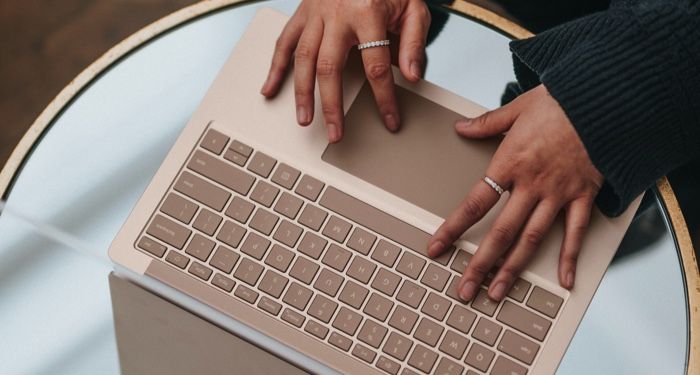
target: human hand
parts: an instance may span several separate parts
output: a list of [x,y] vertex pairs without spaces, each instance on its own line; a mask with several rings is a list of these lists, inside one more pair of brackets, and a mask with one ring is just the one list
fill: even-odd
[[[269,99],[278,92],[291,59],[294,53],[294,79],[297,120],[300,125],[308,125],[314,117],[314,97],[315,79],[318,79],[324,121],[330,143],[336,143],[342,138],[344,118],[342,96],[342,80],[341,76],[350,48],[360,43],[387,39],[387,31],[401,36],[399,50],[399,66],[403,76],[410,81],[418,81],[423,68],[425,43],[431,16],[423,0],[304,0],[288,22],[278,39],[267,79],[260,92]],[[362,59],[366,75],[372,88],[379,111],[387,128],[391,131],[399,130],[400,119],[394,91],[394,85],[389,47],[375,47],[362,50]]]
[[[499,258],[505,257],[489,287],[488,297],[498,302],[505,296],[536,251],[560,211],[565,210],[565,232],[560,251],[558,278],[563,287],[570,289],[574,286],[576,262],[588,224],[594,199],[602,185],[603,177],[590,160],[585,148],[565,113],[542,84],[502,107],[473,119],[462,119],[455,124],[456,130],[463,137],[474,138],[494,137],[507,131],[485,174],[510,193],[508,201],[468,264],[458,285],[458,293],[465,301],[474,298],[482,282]],[[499,194],[482,180],[474,186],[460,205],[438,229],[428,244],[428,253],[432,256],[439,255],[491,209],[499,199]]]

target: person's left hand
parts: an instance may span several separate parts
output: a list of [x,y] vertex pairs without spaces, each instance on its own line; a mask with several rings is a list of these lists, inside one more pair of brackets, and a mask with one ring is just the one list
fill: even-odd
[[[602,185],[603,177],[592,163],[582,142],[563,110],[542,84],[502,107],[473,119],[463,119],[456,123],[456,131],[466,138],[481,138],[497,136],[507,132],[485,174],[510,193],[509,200],[490,230],[481,242],[474,257],[470,260],[458,285],[459,296],[466,301],[474,298],[483,280],[500,258],[504,259],[489,287],[488,296],[497,302],[504,297],[536,251],[560,211],[565,209],[565,233],[561,248],[558,274],[561,285],[569,290],[574,284],[576,261],[589,220],[594,199]],[[428,244],[428,253],[432,256],[439,255],[488,212],[501,197],[487,182],[481,181],[475,185],[460,205],[438,229]]]

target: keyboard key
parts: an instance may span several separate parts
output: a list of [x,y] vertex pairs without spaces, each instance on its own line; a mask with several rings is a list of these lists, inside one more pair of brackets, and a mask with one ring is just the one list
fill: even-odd
[[464,370],[464,366],[461,365],[445,357],[443,357],[438,364],[435,373],[443,375],[461,375]]
[[414,254],[408,252],[404,252],[396,268],[398,272],[399,272],[413,279],[417,279],[426,264],[426,260]]
[[236,196],[231,202],[225,213],[227,216],[232,218],[242,224],[245,224],[250,216],[254,208],[254,204],[250,202],[243,198]]
[[313,205],[307,204],[304,208],[298,220],[298,222],[307,227],[315,231],[319,230],[325,219],[328,214],[321,209]]
[[214,267],[223,272],[227,274],[230,274],[232,270],[239,257],[238,254],[223,246],[218,246],[212,258],[209,263]]
[[413,341],[395,332],[392,332],[387,339],[387,340],[383,347],[382,351],[387,354],[401,361],[405,359],[409,351],[413,345]]
[[451,275],[451,273],[435,264],[430,264],[427,269],[425,273],[421,279],[421,283],[430,287],[438,291],[442,291],[449,280]]
[[193,224],[193,227],[206,234],[210,236],[213,236],[223,219],[218,215],[207,209],[203,208],[197,216]]
[[258,151],[253,156],[247,168],[247,169],[256,174],[262,177],[267,178],[275,165],[277,161],[271,157],[263,153]]
[[337,308],[338,304],[323,296],[319,294],[316,294],[313,301],[310,306],[308,310],[309,315],[318,319],[325,323],[329,322],[334,313]]
[[167,247],[159,243],[145,236],[140,239],[138,243],[138,247],[154,255],[159,258],[160,258],[165,254]]
[[373,289],[380,291],[388,296],[392,296],[398,287],[401,280],[400,276],[391,272],[386,269],[380,269],[371,285]]
[[390,326],[406,334],[410,334],[414,326],[418,319],[418,314],[400,305],[398,305],[391,317],[388,323]]
[[251,304],[255,303],[259,295],[260,294],[256,292],[245,286],[241,285],[239,285],[234,293],[234,295],[238,297]]
[[531,285],[531,283],[520,278],[517,278],[511,289],[508,294],[509,297],[519,302],[523,301]]
[[344,270],[351,256],[351,252],[335,244],[331,244],[325,254],[322,261],[325,264],[341,272]]
[[191,230],[186,228],[167,218],[162,215],[156,214],[147,230],[148,234],[178,249],[182,249],[185,243],[191,234]]
[[322,190],[325,184],[318,180],[308,175],[304,175],[301,179],[295,191],[298,194],[312,201],[316,201]]
[[490,346],[494,345],[502,329],[501,326],[493,322],[482,317],[479,320],[472,334],[474,338]]
[[401,251],[399,247],[388,242],[384,240],[380,240],[377,244],[372,255],[372,259],[377,261],[390,268],[393,266]]
[[318,259],[323,251],[328,241],[310,232],[306,232],[303,237],[298,247],[298,250],[303,253],[314,259]]
[[221,154],[229,140],[229,137],[213,129],[209,129],[201,141],[200,146],[212,152],[217,155]]
[[285,321],[293,325],[298,328],[301,328],[305,320],[304,316],[288,308],[284,308],[286,309],[282,312],[281,318]]
[[467,265],[473,256],[472,254],[464,250],[459,249],[454,259],[451,264],[450,268],[456,272],[462,274]]
[[495,354],[481,345],[476,343],[474,343],[469,350],[465,360],[467,364],[483,372],[487,370],[492,361]]
[[375,357],[376,357],[376,352],[370,349],[365,346],[360,344],[356,344],[352,352],[352,353],[355,357],[359,358],[368,363],[372,363],[373,362]]
[[297,242],[303,231],[302,228],[286,220],[283,220],[278,227],[273,237],[274,239],[291,248],[294,248]]
[[200,260],[201,261],[206,262],[209,256],[213,250],[215,245],[215,242],[199,234],[195,234],[185,250],[186,254],[188,254]]
[[416,371],[415,371],[408,367],[404,367],[401,373],[401,375],[417,375],[420,374]]
[[249,146],[240,142],[241,141],[235,140],[234,140],[229,147],[232,150],[246,157],[249,157],[252,153],[253,149]]
[[245,240],[241,248],[242,252],[258,260],[262,259],[266,252],[270,244],[270,241],[251,231]]
[[339,218],[333,214],[330,218],[326,224],[322,233],[323,235],[336,241],[342,244],[345,240],[352,227],[352,225],[346,221]]
[[319,268],[320,267],[316,264],[303,257],[299,256],[294,264],[291,269],[289,274],[294,278],[308,285],[309,285],[315,276]]
[[412,307],[417,309],[422,301],[423,298],[426,293],[426,289],[408,280],[405,280],[399,291],[397,295],[397,299],[402,302]]
[[250,195],[250,199],[264,206],[269,208],[272,204],[279,193],[279,188],[273,186],[265,181],[260,180],[256,185]]
[[328,340],[328,342],[334,346],[343,350],[344,351],[348,351],[352,345],[352,341],[348,338],[336,332],[332,332]]
[[217,211],[221,211],[232,194],[218,187],[213,184],[186,171],[181,174],[174,187],[175,190],[199,202],[208,206]]
[[213,271],[209,268],[197,262],[192,262],[192,263],[189,268],[188,272],[196,276],[205,281],[207,281],[211,275]]
[[352,233],[347,243],[348,247],[365,255],[369,254],[370,249],[376,240],[376,236],[357,226]]
[[283,276],[272,270],[268,270],[263,277],[258,287],[258,289],[270,295],[275,298],[279,298],[287,284],[289,279]]
[[390,374],[391,375],[396,375],[400,369],[400,365],[394,361],[384,356],[380,356],[377,362],[376,366],[382,370]]
[[526,364],[530,365],[532,364],[540,346],[532,341],[524,337],[509,330],[506,330],[498,345],[498,350],[511,356],[521,361]]
[[376,293],[372,293],[372,294],[363,311],[373,317],[382,322],[384,322],[389,314],[392,308],[394,303],[388,299]]
[[363,325],[358,334],[358,339],[374,348],[379,348],[379,346],[383,340],[388,330],[388,329],[371,320],[366,319]]
[[472,325],[476,319],[476,314],[473,312],[468,310],[462,306],[456,305],[452,311],[446,323],[450,326],[456,329],[465,334],[468,334]]
[[447,288],[445,292],[447,296],[457,301],[462,302],[462,300],[459,296],[459,291],[458,289],[459,281],[461,277],[459,276],[453,276],[450,283]]
[[322,340],[327,336],[329,329],[315,321],[311,320],[309,320],[306,325],[304,330]]
[[239,166],[243,167],[247,161],[248,159],[247,157],[229,148],[224,154],[225,159],[230,161]]
[[496,361],[491,371],[490,375],[527,375],[527,369],[511,360],[503,356],[499,356]]
[[493,301],[489,298],[486,289],[481,288],[472,302],[471,305],[473,308],[489,316],[493,316],[494,313],[498,307],[498,303]]
[[336,295],[343,282],[343,277],[325,268],[324,268],[319,275],[317,280],[314,285],[314,288],[323,292],[333,297]]
[[306,288],[295,282],[293,282],[285,294],[283,301],[288,304],[301,311],[304,311],[308,303],[313,295],[313,293],[310,289]]
[[347,271],[347,275],[364,284],[367,284],[373,275],[376,268],[376,264],[375,263],[361,257],[355,256],[352,261]]
[[283,192],[273,210],[291,219],[295,219],[297,215],[303,204],[303,200],[286,192]]
[[440,351],[453,357],[459,360],[465,352],[467,347],[469,343],[469,340],[453,331],[449,330],[445,335],[439,348]]
[[263,266],[252,261],[247,258],[242,259],[233,275],[236,278],[252,286],[256,284],[264,268]]
[[444,329],[442,326],[429,319],[422,318],[414,334],[414,337],[426,344],[432,347],[436,346],[437,343]]
[[216,238],[220,241],[225,243],[233,248],[237,248],[239,245],[247,230],[231,221],[226,220],[218,234]]
[[250,227],[266,235],[270,235],[270,234],[280,218],[278,216],[272,213],[261,208],[258,208],[252,218],[250,223]]
[[339,296],[339,300],[347,304],[356,309],[360,308],[367,296],[369,292],[369,290],[350,280],[346,282],[344,287]]
[[421,345],[417,345],[409,359],[408,363],[412,366],[427,374],[430,373],[436,362],[438,357],[437,353]]
[[265,263],[278,270],[282,272],[286,272],[294,257],[293,252],[279,245],[273,245],[271,250],[265,261]]
[[229,164],[201,151],[196,151],[187,165],[188,168],[242,195],[247,195],[255,180],[253,176]]
[[232,291],[235,284],[233,280],[218,273],[216,273],[212,280],[212,284],[218,287],[227,292],[231,292]]
[[551,293],[541,288],[536,286],[528,299],[527,306],[528,306],[545,315],[554,318],[557,314],[559,309],[563,302],[562,298]]
[[189,224],[199,206],[174,193],[170,193],[164,201],[161,207],[161,211],[169,216],[178,220],[185,224]]
[[277,316],[279,313],[282,307],[282,305],[272,300],[265,296],[262,296],[257,306],[263,310],[275,316]]
[[536,314],[521,307],[509,301],[505,301],[497,317],[497,320],[531,337],[536,339],[541,342],[545,337],[552,323]]
[[447,313],[451,305],[451,302],[443,297],[440,296],[435,293],[431,292],[425,302],[421,311],[426,314],[434,318],[439,321],[442,321]]
[[363,319],[361,315],[343,306],[340,309],[333,323],[333,327],[351,336],[353,336]]
[[299,171],[284,163],[280,163],[272,177],[271,180],[275,183],[287,189],[291,189],[294,185],[300,174]]
[[173,264],[181,269],[185,269],[185,268],[189,262],[189,258],[171,249],[165,259],[169,263]]

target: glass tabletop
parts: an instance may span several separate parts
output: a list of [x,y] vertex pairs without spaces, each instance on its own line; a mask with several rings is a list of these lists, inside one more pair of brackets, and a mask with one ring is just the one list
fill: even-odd
[[[107,276],[112,268],[105,251],[230,53],[255,11],[264,5],[291,14],[298,3],[289,0],[257,2],[223,8],[186,22],[135,49],[97,76],[57,116],[16,175],[10,191],[6,195],[10,209],[79,237],[82,252],[43,237],[34,227],[13,216],[2,214],[0,221],[0,374],[55,373],[120,373]],[[681,263],[669,226],[663,219],[661,204],[652,196],[651,205],[633,224],[599,288],[558,370],[562,374],[682,374],[688,354],[688,317]],[[490,27],[461,15],[438,9],[433,22],[442,26],[427,48],[429,63],[424,78],[491,109],[498,106],[507,83],[515,80],[508,46],[509,38]]]

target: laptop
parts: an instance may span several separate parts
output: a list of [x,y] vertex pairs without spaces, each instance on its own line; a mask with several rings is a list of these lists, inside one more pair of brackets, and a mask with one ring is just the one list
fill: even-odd
[[570,292],[559,286],[556,272],[563,229],[561,220],[554,225],[532,262],[500,304],[487,299],[485,289],[469,304],[458,299],[455,284],[506,199],[507,194],[488,216],[464,234],[447,253],[433,259],[426,256],[426,242],[472,185],[479,181],[497,147],[499,140],[466,140],[454,134],[454,119],[482,114],[486,109],[428,82],[409,83],[395,70],[396,89],[403,122],[401,131],[393,135],[384,129],[357,56],[351,56],[343,78],[347,130],[341,143],[329,145],[319,115],[308,128],[296,125],[293,86],[289,79],[275,100],[267,100],[257,93],[267,73],[275,42],[288,17],[267,8],[258,12],[108,250],[117,273],[191,310],[287,363],[312,373],[389,374],[554,374],[637,207],[639,199],[620,217],[608,218],[595,210],[578,262],[576,287]]

